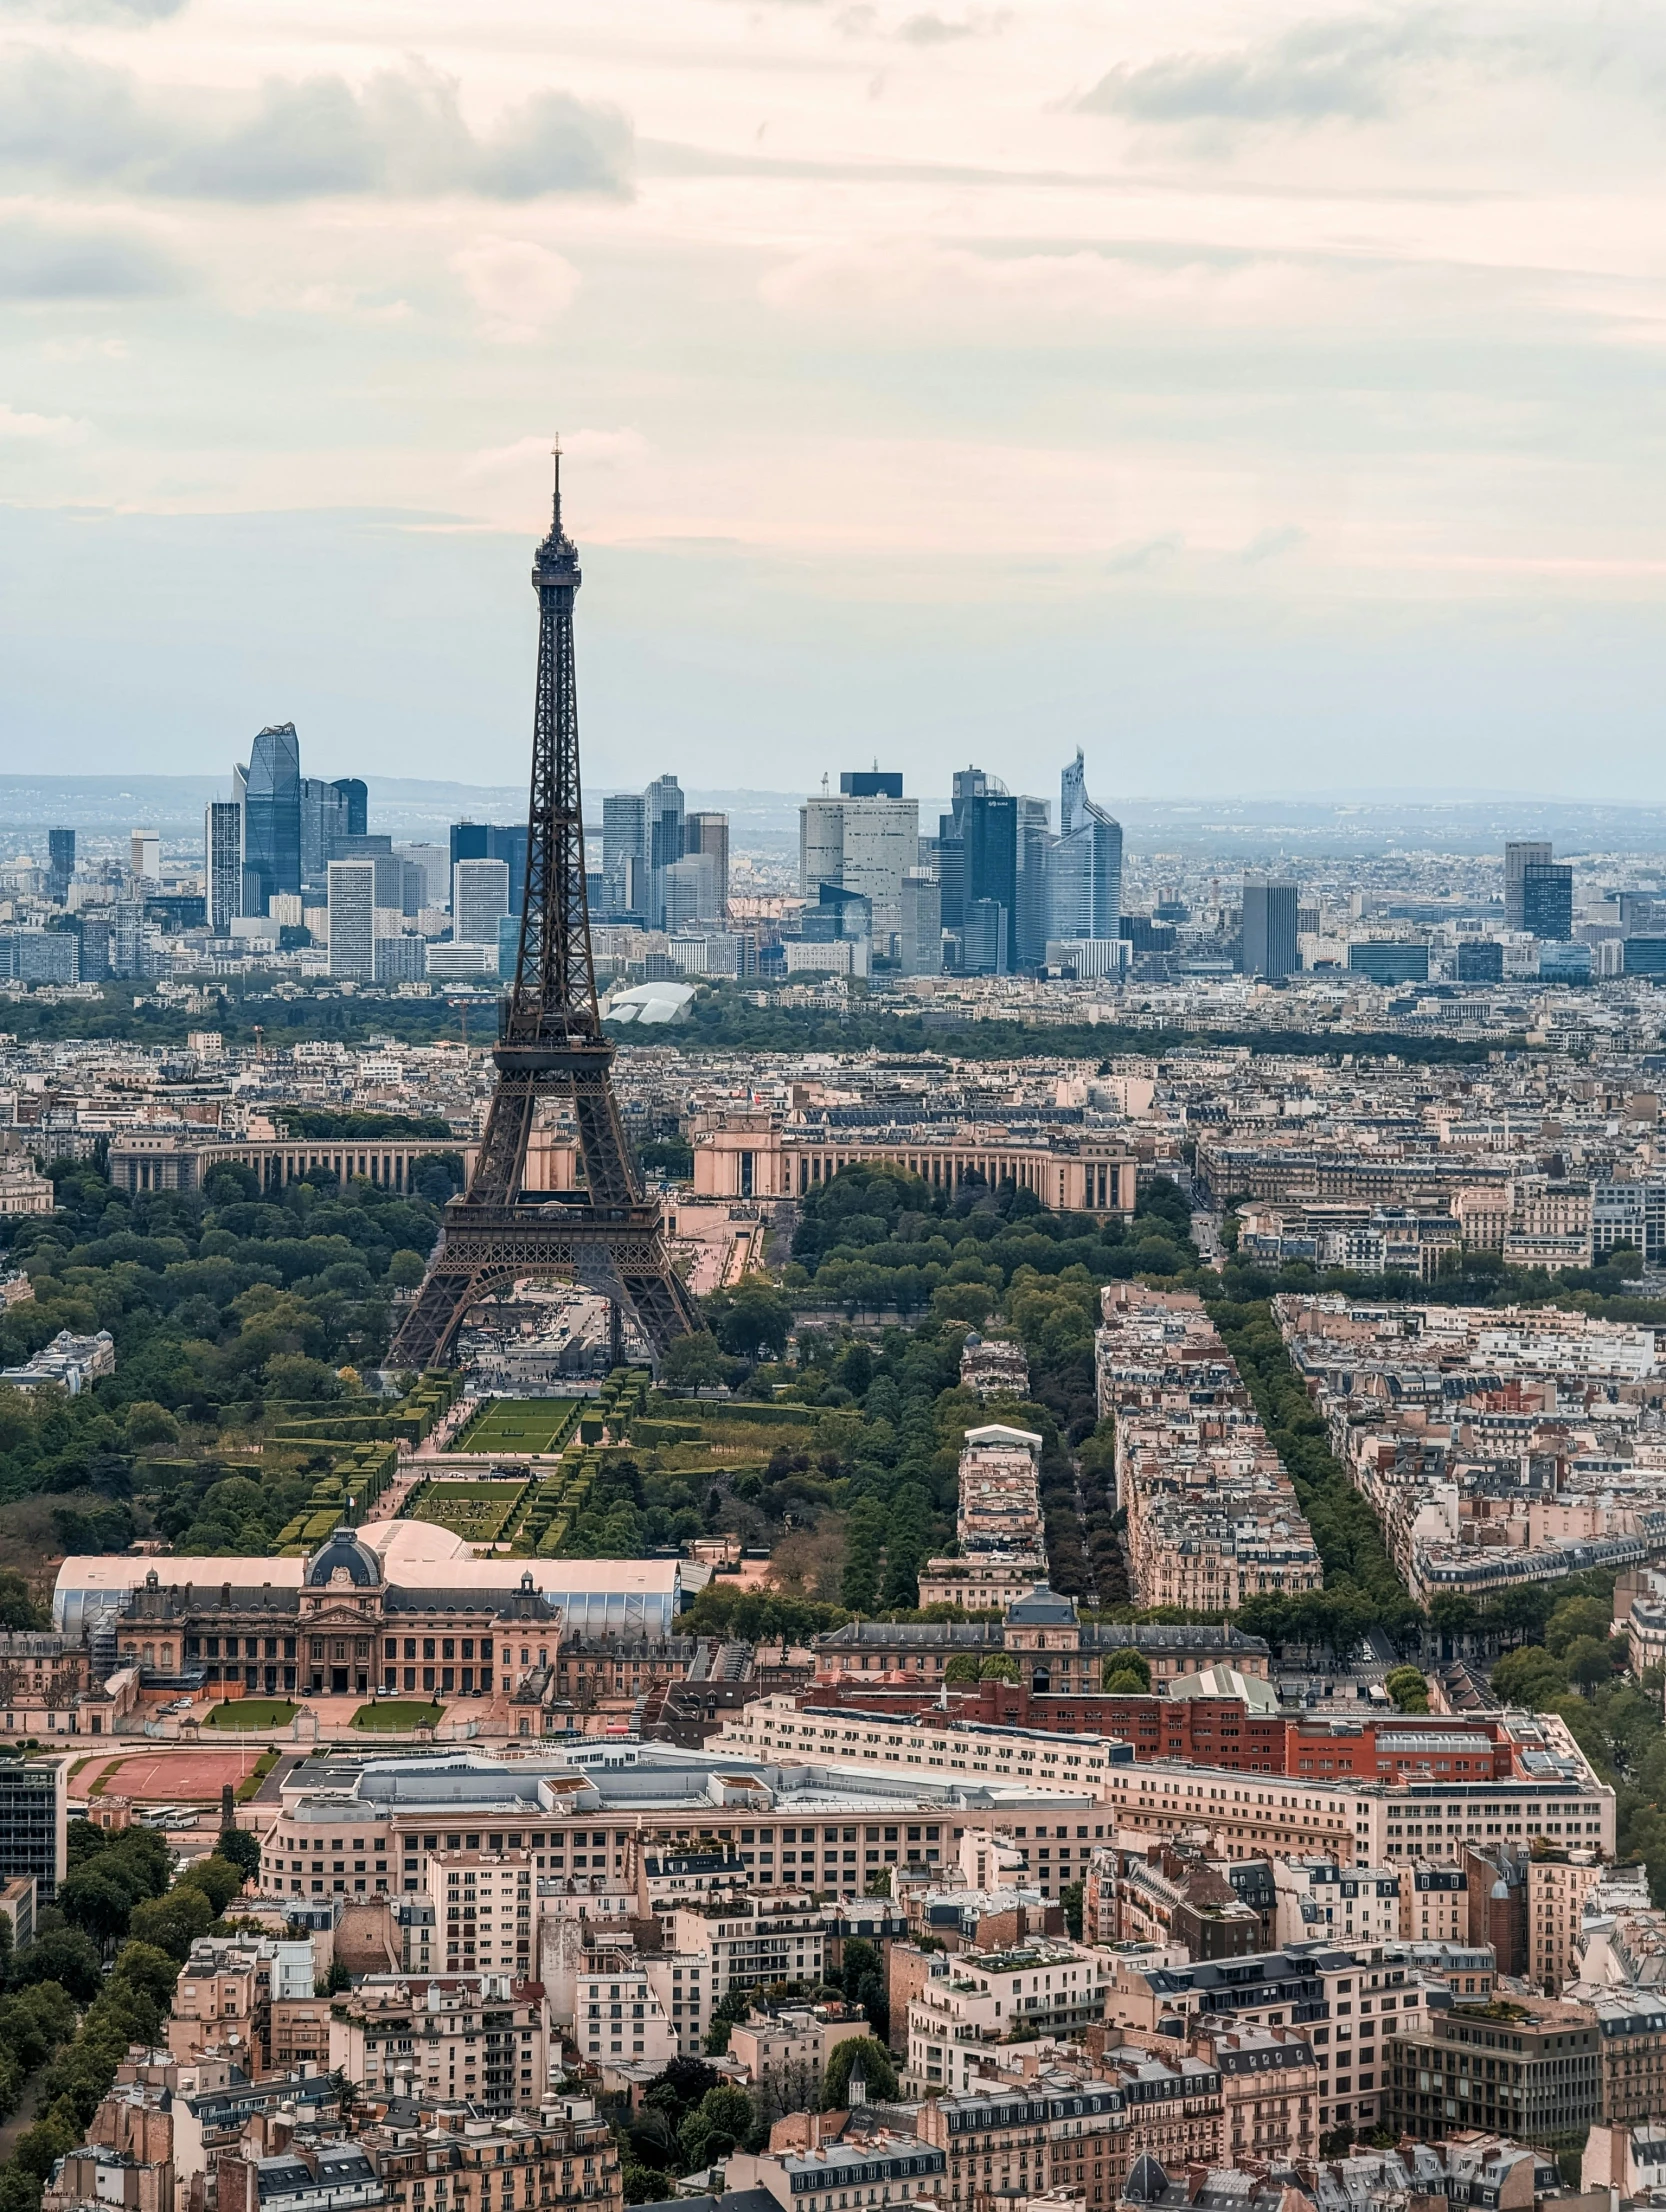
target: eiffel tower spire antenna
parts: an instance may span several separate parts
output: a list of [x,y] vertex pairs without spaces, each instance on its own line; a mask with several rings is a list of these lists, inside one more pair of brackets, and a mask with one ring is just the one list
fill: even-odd
[[[582,816],[574,645],[574,604],[582,579],[576,548],[561,523],[559,438],[556,442],[551,530],[536,552],[531,581],[539,601],[539,632],[527,841],[515,975],[500,1008],[496,1088],[467,1191],[447,1205],[444,1228],[420,1293],[389,1352],[390,1365],[425,1366],[444,1356],[470,1303],[518,1276],[568,1276],[633,1309],[655,1355],[697,1325],[688,1294],[668,1262],[658,1204],[645,1200],[610,1081],[615,1048],[601,1026],[589,929]],[[527,1158],[538,1106],[558,1097],[573,1105],[585,1188],[561,1194],[525,1191]]]

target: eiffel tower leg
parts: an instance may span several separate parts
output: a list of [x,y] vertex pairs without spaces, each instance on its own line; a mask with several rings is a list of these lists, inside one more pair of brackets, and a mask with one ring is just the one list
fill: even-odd
[[624,1364],[624,1339],[622,1306],[617,1299],[609,1299],[609,1358],[610,1370],[615,1370]]
[[626,1291],[652,1349],[656,1369],[668,1346],[681,1336],[695,1332],[700,1327],[686,1289],[668,1262],[660,1271],[625,1276]]
[[443,1249],[423,1282],[418,1298],[408,1311],[388,1352],[387,1366],[419,1372],[442,1363],[476,1289],[474,1269],[446,1269]]

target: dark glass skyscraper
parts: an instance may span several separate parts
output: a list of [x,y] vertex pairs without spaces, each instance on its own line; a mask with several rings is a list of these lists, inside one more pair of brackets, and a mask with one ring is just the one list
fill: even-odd
[[1298,971],[1297,887],[1294,882],[1270,880],[1247,874],[1242,885],[1242,972],[1270,980],[1283,979]]
[[1537,938],[1557,942],[1571,941],[1573,931],[1573,871],[1571,865],[1548,862],[1526,864],[1521,875],[1522,910],[1521,927]]
[[74,871],[76,852],[76,831],[72,828],[49,829],[48,896],[62,904],[66,899]]
[[298,736],[293,722],[264,728],[254,740],[247,768],[236,771],[237,795],[242,805],[244,913],[266,914],[273,894],[301,892],[301,781]]
[[334,780],[333,789],[341,795],[346,814],[345,834],[351,836],[367,835],[368,809],[367,785],[362,778],[342,778]]

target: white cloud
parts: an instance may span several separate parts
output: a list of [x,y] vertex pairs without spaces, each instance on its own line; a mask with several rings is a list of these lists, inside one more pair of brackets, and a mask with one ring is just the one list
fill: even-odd
[[51,416],[16,409],[0,401],[0,439],[57,444],[77,442],[86,435],[88,425],[74,418],[65,416]]
[[563,256],[534,241],[486,235],[453,255],[451,264],[482,315],[483,334],[496,343],[526,345],[544,338],[572,304],[581,284],[578,271]]
[[119,186],[133,192],[191,199],[270,203],[328,195],[464,193],[513,201],[557,193],[622,194],[629,188],[633,154],[632,128],[617,110],[542,89],[504,113],[492,129],[478,135],[463,116],[458,84],[418,63],[375,72],[360,89],[334,73],[262,80],[246,92],[205,97],[178,87],[161,87],[69,49],[18,45],[0,52],[0,168],[23,177]]

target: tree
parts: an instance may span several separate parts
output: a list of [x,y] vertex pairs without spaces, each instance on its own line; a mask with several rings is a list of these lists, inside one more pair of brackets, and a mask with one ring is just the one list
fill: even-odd
[[112,1974],[112,1981],[124,1982],[134,1990],[149,1997],[161,2008],[167,2008],[179,1973],[179,1964],[165,1952],[148,1943],[130,1940],[119,1952]]
[[1150,1664],[1139,1651],[1132,1647],[1125,1647],[1105,1657],[1102,1668],[1102,1684],[1106,1691],[1149,1693],[1151,1686]]
[[1529,1645],[1503,1655],[1491,1670],[1490,1685],[1493,1692],[1503,1703],[1531,1710],[1543,1710],[1569,1687],[1566,1667],[1541,1646]]
[[870,2099],[882,2102],[894,2101],[898,2093],[897,2077],[889,2051],[871,2036],[845,2038],[835,2045],[828,2059],[822,2083],[822,2107],[828,2110],[844,2109],[847,2098],[849,2076],[856,2059],[860,2056]]
[[1580,1636],[1571,1640],[1564,1649],[1563,1662],[1573,1683],[1588,1693],[1610,1680],[1626,1663],[1628,1648],[1626,1640]]
[[979,1679],[1018,1683],[1021,1678],[1019,1665],[1015,1658],[1002,1654],[983,1659],[980,1664]]
[[243,1888],[244,1876],[241,1870],[216,1853],[194,1863],[182,1872],[174,1890],[194,1887],[206,1897],[213,1909],[211,1917],[218,1918]]
[[737,2087],[725,2085],[709,2090],[679,2129],[679,2138],[689,2170],[698,2170],[720,2156],[742,2145],[755,2127],[757,2118],[750,2095]]
[[1566,1599],[1556,1606],[1547,1624],[1544,1640],[1546,1649],[1556,1658],[1565,1657],[1571,1644],[1581,1637],[1596,1640],[1607,1639],[1612,1625],[1612,1606],[1598,1599],[1583,1596]]
[[261,1849],[258,1841],[249,1831],[229,1827],[221,1833],[216,1845],[216,1855],[224,1859],[241,1873],[245,1882],[259,1874],[261,1860]]
[[1074,1940],[1080,1942],[1083,1938],[1084,1905],[1085,1883],[1079,1880],[1063,1886],[1060,1891],[1060,1902],[1066,1918],[1067,1931]]
[[134,1885],[122,1878],[119,1869],[110,1864],[114,1854],[107,1854],[67,1875],[57,1893],[57,1902],[67,1921],[104,1946],[126,1933],[132,1912],[140,1897]]
[[962,1684],[975,1683],[980,1677],[981,1660],[975,1653],[957,1653],[950,1657],[944,1669],[945,1682]]
[[784,1357],[793,1319],[792,1303],[763,1277],[746,1275],[732,1291],[719,1293],[708,1302],[718,1343],[729,1354],[753,1360],[779,1360]]
[[753,1993],[750,1989],[732,1988],[714,2004],[704,2045],[707,2055],[717,2056],[727,2053],[732,2026],[747,2017],[752,2005]]
[[69,1872],[86,1863],[105,1849],[109,1840],[107,1832],[83,1818],[69,1822],[67,1828],[67,1867]]
[[29,1948],[15,1956],[10,1977],[14,1986],[50,1981],[59,1983],[77,2002],[90,2003],[98,1994],[103,1981],[101,1950],[82,1931],[66,1928],[44,1930]]
[[662,1381],[674,1388],[712,1387],[724,1382],[729,1371],[728,1364],[716,1338],[708,1331],[700,1331],[676,1339],[666,1351],[661,1364]]
[[1399,1710],[1415,1714],[1427,1713],[1430,1708],[1427,1682],[1420,1668],[1407,1664],[1390,1669],[1384,1680],[1384,1688]]
[[144,1944],[155,1946],[181,1962],[188,1956],[192,1942],[207,1931],[217,1916],[216,1909],[203,1889],[183,1878],[167,1896],[147,1901],[135,1908],[129,1925],[132,1936]]

